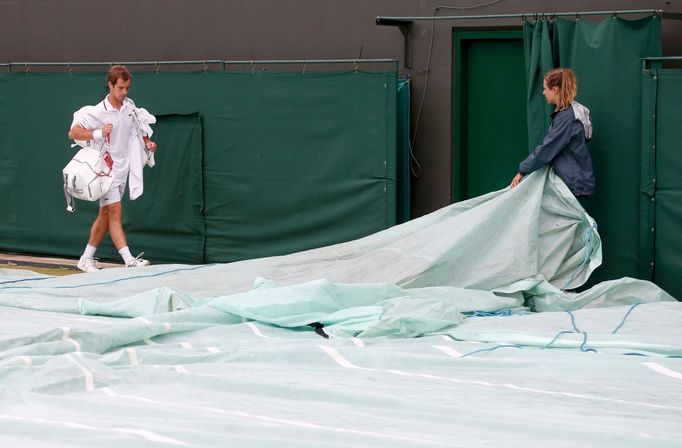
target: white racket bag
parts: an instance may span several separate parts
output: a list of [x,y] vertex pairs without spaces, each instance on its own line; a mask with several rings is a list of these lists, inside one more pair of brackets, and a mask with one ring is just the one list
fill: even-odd
[[102,153],[98,150],[90,147],[83,147],[63,169],[64,192],[67,204],[67,211],[73,212],[75,209],[74,198],[89,201],[95,201],[100,199],[109,189],[113,181],[113,161],[109,153],[106,151]]

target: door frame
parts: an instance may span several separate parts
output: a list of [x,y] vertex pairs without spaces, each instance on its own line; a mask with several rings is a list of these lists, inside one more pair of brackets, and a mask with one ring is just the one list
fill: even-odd
[[523,29],[519,27],[485,27],[481,28],[452,28],[453,51],[452,68],[452,79],[451,114],[452,118],[451,133],[451,190],[450,198],[452,203],[462,200],[467,180],[466,163],[466,152],[461,150],[465,137],[462,133],[462,111],[464,87],[462,81],[462,75],[465,70],[466,58],[463,49],[467,41],[476,40],[523,39]]

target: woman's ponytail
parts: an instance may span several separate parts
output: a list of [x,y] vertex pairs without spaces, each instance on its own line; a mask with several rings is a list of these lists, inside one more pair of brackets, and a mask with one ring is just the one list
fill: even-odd
[[544,78],[549,88],[558,87],[558,102],[557,106],[559,110],[569,107],[571,103],[577,95],[577,79],[573,71],[567,68],[555,68],[547,73]]

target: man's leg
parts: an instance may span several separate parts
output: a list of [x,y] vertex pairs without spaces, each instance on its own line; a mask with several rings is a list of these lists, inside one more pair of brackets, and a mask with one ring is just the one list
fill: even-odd
[[87,244],[96,248],[98,247],[104,238],[108,229],[108,225],[109,221],[108,213],[106,207],[100,207],[98,215],[96,219],[93,223],[91,227],[90,236]]
[[108,214],[105,207],[100,207],[98,215],[91,227],[88,243],[77,265],[77,267],[85,272],[94,272],[99,270],[98,264],[94,260],[94,256],[97,249],[106,234],[108,227]]
[[150,263],[146,260],[139,258],[133,257],[128,246],[126,236],[122,224],[122,207],[120,201],[107,206],[109,218],[108,225],[110,236],[115,246],[127,267],[137,267],[149,265]]
[[127,246],[126,236],[122,224],[122,207],[121,202],[116,202],[111,204],[104,206],[108,218],[107,223],[109,232],[113,243],[117,250],[120,250]]

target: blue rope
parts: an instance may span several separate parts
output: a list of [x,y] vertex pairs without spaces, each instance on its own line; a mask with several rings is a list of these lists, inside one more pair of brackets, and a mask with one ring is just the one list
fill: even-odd
[[577,327],[575,322],[575,318],[573,314],[570,310],[565,310],[566,314],[567,312],[571,318],[571,322],[576,333],[581,333],[581,332]]
[[541,349],[545,349],[550,347],[562,334],[570,334],[574,332],[568,330],[564,330],[564,331],[559,332],[550,342],[541,348]]
[[[97,286],[108,285],[124,281],[131,280],[156,277],[177,272],[198,270],[216,265],[214,264],[209,264],[207,265],[203,265],[187,268],[180,268],[162,272],[152,274],[142,275],[120,278],[105,282],[101,282],[77,285],[65,285],[48,287],[46,288],[61,289],[71,289],[92,286]],[[8,287],[0,287],[0,290],[9,289],[32,289],[37,287],[29,286],[10,286]],[[47,278],[53,278],[52,276]],[[28,278],[23,280],[29,280]]]
[[580,347],[580,350],[583,352],[592,352],[597,353],[597,350],[590,348],[584,348],[587,341],[587,334],[586,332],[582,332],[583,336],[583,342]]
[[629,308],[619,325],[612,331],[612,334],[615,334],[624,324],[626,320],[629,315],[634,309],[636,307],[642,303],[638,302],[637,302]]
[[32,281],[43,280],[53,278],[52,276],[48,276],[44,277],[40,277],[26,278],[14,280],[11,280],[0,282],[0,285],[6,284],[17,283],[27,281]]
[[503,344],[491,348],[483,349],[476,350],[461,356],[461,358],[469,356],[476,353],[493,351],[498,349],[501,348],[519,348],[519,349],[523,348],[522,346],[514,344]]
[[566,289],[569,284],[574,281],[577,276],[582,270],[589,261],[590,257],[589,256],[590,254],[589,247],[592,241],[593,232],[597,224],[594,224],[590,226],[583,248],[584,253],[585,253],[583,261],[574,272],[571,277],[564,285],[562,289]]
[[542,349],[548,348],[563,334],[578,333],[583,335],[583,341],[579,349],[583,352],[592,352],[597,353],[597,350],[590,348],[585,348],[587,341],[587,333],[579,330],[576,324],[575,317],[573,313],[569,309],[564,311],[569,315],[571,319],[571,323],[575,331],[565,330],[558,333],[549,343],[542,347]]
[[510,316],[514,314],[512,310],[508,308],[503,309],[496,311],[479,311],[463,312],[463,314],[468,317],[479,317],[502,316]]

